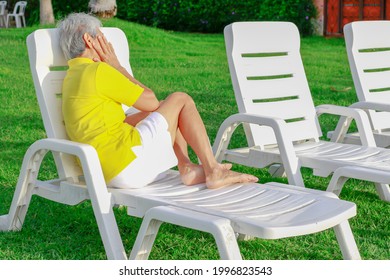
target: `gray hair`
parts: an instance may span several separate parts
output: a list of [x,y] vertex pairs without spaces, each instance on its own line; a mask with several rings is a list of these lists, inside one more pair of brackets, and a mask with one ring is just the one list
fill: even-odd
[[83,13],[73,13],[68,15],[65,19],[61,20],[57,25],[59,31],[59,35],[60,45],[66,59],[71,59],[80,56],[85,50],[85,43],[82,36],[86,33],[90,34],[94,38],[96,38],[98,29],[103,25],[100,20],[93,16]]

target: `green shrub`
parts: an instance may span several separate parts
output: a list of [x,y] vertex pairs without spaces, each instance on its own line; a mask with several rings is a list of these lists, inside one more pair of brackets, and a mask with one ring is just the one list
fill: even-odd
[[[313,20],[316,16],[316,10],[312,0],[249,0],[245,1],[229,0],[117,0],[118,12],[117,17],[122,19],[169,30],[195,32],[217,33],[221,32],[225,26],[235,21],[274,20],[295,22],[302,35],[310,35],[313,31]],[[71,12],[87,12],[88,8],[88,0],[63,1],[56,0],[52,0],[54,14],[56,19],[59,19]],[[28,25],[39,24],[39,0],[29,0],[26,10],[26,19]],[[8,1],[8,10],[12,9],[17,0]]]
[[312,0],[262,0],[262,5],[259,14],[259,20],[270,20],[291,21],[295,23],[298,27],[302,35],[310,35],[314,32],[313,19],[316,18],[317,12],[314,5]]
[[313,31],[312,19],[316,17],[316,10],[312,0],[250,0],[246,1],[224,0],[117,0],[118,10],[118,17],[123,19],[170,30],[197,32],[208,32],[210,33],[221,32],[225,26],[235,21],[271,20],[290,21],[296,23],[302,35],[310,35]]

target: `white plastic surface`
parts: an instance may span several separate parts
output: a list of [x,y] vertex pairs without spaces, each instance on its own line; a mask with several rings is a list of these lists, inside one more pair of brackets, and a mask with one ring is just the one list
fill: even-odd
[[390,39],[388,35],[390,31],[390,21],[360,21],[350,23],[344,26],[344,33],[349,63],[357,95],[360,102],[354,105],[354,107],[365,108],[369,114],[377,144],[384,147],[390,146]]
[[[225,160],[250,166],[263,168],[278,163],[282,163],[290,183],[303,186],[300,168],[305,167],[312,168],[315,174],[321,176],[329,176],[339,168],[349,166],[366,167],[366,173],[372,174],[365,179],[379,184],[378,191],[382,200],[390,201],[390,190],[388,185],[383,184],[382,180],[376,180],[376,171],[389,170],[388,183],[390,182],[390,154],[388,150],[376,147],[368,117],[363,110],[332,105],[322,105],[315,108],[309,89],[300,55],[299,45],[300,37],[297,29],[292,23],[284,22],[237,22],[225,27],[225,38],[228,61],[234,90],[240,113],[234,118],[228,118],[218,132],[216,143],[213,148],[216,155],[220,161]],[[349,122],[352,118],[356,121],[364,146],[330,142],[319,140],[320,135],[318,116],[325,113],[343,116]],[[241,123],[245,124],[248,147],[229,150],[228,145],[235,128]],[[291,76],[274,78],[276,71],[275,67],[279,67],[283,70],[279,74],[291,72]],[[258,75],[269,76],[264,80],[254,81],[248,78],[248,72],[249,76]],[[353,173],[353,168],[349,168],[348,175],[352,177],[360,177],[359,168]],[[341,139],[345,131],[340,127],[340,135],[334,135],[337,140]],[[291,121],[290,117],[298,117],[298,112],[302,112],[301,118]],[[297,96],[292,99],[285,100],[280,96]],[[283,57],[289,65],[283,65],[279,62]],[[239,117],[240,114],[253,117],[245,119]],[[254,74],[252,69],[261,70],[259,74]],[[253,102],[255,95],[262,102]],[[343,176],[340,169],[337,176]],[[291,67],[290,71],[286,72],[286,67]],[[274,119],[273,123],[268,119]]]

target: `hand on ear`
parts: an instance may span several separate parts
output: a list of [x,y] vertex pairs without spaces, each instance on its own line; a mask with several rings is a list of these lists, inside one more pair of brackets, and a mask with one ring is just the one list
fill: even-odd
[[92,37],[90,34],[86,33],[82,36],[86,46],[86,49],[90,52],[88,56],[95,62],[105,62],[118,70],[120,70],[122,67],[116,55],[112,44],[108,42],[104,35],[100,31],[96,37],[96,38]]
[[96,43],[96,38],[93,38],[89,33],[85,33],[83,36],[83,39],[85,43],[86,48],[90,53],[90,55],[92,59],[94,62],[98,62],[102,61],[99,55],[99,53],[98,49],[100,48],[100,44]]
[[111,43],[107,41],[106,37],[102,34],[98,34],[96,40],[95,38],[94,43],[93,45],[95,50],[99,57],[100,61],[105,62],[115,68],[119,70],[122,67],[120,63],[113,47]]

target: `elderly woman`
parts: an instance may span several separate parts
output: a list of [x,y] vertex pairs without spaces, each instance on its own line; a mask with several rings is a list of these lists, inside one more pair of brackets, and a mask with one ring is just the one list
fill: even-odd
[[[92,145],[97,151],[105,178],[108,186],[122,188],[137,188],[142,187],[155,180],[165,171],[177,165],[183,184],[191,185],[205,182],[208,188],[220,188],[234,183],[257,182],[257,177],[232,171],[230,164],[221,164],[217,162],[212,152],[204,124],[191,97],[183,92],[175,92],[161,102],[157,99],[153,91],[130,75],[120,64],[112,46],[100,31],[101,23],[97,18],[83,13],[76,13],[70,15],[58,24],[61,47],[68,61],[69,67],[63,85],[63,111],[66,129],[71,140]],[[188,156],[187,142],[201,161],[201,165],[192,163]],[[126,117],[120,104],[134,107],[141,112]]]

